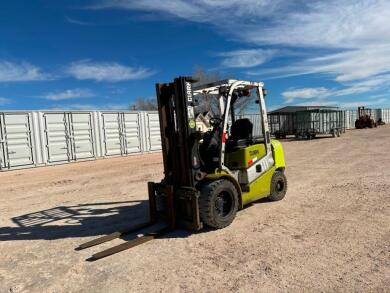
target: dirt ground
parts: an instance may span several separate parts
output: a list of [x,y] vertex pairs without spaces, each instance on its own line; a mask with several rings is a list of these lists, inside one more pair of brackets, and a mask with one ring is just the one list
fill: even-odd
[[183,230],[174,231],[165,237],[95,262],[85,261],[92,254],[126,240],[121,239],[82,251],[75,251],[75,247],[88,240],[142,222],[147,216],[147,181],[158,181],[162,176],[161,154],[108,159],[57,166],[0,173],[0,292],[266,292],[295,292],[299,291],[326,292],[390,292],[390,126],[384,126],[377,129],[357,130],[349,131],[340,138],[327,138],[308,141],[284,141],[289,187],[286,198],[279,202],[261,201],[241,211],[232,225],[225,229],[192,234]]

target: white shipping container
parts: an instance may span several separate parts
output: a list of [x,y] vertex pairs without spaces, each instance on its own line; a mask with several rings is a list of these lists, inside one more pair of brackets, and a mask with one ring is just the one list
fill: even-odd
[[380,112],[380,118],[381,118],[383,122],[388,123],[390,123],[390,109],[381,109]]
[[160,150],[162,149],[161,140],[160,128],[159,117],[158,113],[152,112],[146,112],[145,115],[145,123],[146,145],[146,150],[149,151],[155,151]]
[[103,142],[102,140],[103,146],[103,156],[109,156],[122,155],[121,136],[120,113],[109,112],[107,113],[102,113],[101,116],[102,120]]
[[35,166],[34,152],[31,117],[32,117],[31,112],[9,112],[5,113],[0,113],[0,170],[15,168]]
[[102,142],[103,156],[112,156],[127,155],[135,153],[139,153],[143,151],[142,146],[141,120],[141,114],[138,112],[102,112],[100,117],[101,117]]
[[92,112],[44,112],[42,114],[44,127],[44,145],[46,149],[46,164],[54,163],[69,162],[79,160],[91,159],[95,158],[95,151],[93,133]]
[[[161,141],[159,119],[158,113],[150,111],[143,112],[85,111],[9,111],[0,113],[0,170],[5,171],[18,168],[27,168],[42,165],[64,163],[86,160],[109,156],[123,156],[161,150]],[[262,134],[259,114],[246,114],[241,117],[251,119],[254,125],[253,134],[257,136]],[[354,128],[357,117],[357,110],[345,110],[345,128]],[[390,109],[376,109],[372,114],[377,121],[380,117],[386,123],[390,123]],[[329,129],[330,125],[325,125],[324,131]],[[272,121],[268,124],[272,127]],[[320,121],[320,125],[324,124]]]

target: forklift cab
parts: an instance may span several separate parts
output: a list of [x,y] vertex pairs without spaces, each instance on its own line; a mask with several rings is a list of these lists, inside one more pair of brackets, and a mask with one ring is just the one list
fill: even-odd
[[[207,173],[216,169],[224,170],[236,178],[248,168],[254,164],[261,164],[260,159],[265,158],[267,154],[267,150],[271,151],[270,138],[268,128],[267,119],[264,101],[265,91],[262,83],[257,83],[245,81],[229,80],[225,80],[217,83],[207,84],[203,86],[194,88],[194,97],[197,103],[203,105],[202,99],[207,97],[210,103],[218,106],[217,114],[210,119],[209,123],[212,128],[203,135],[203,139],[200,143],[200,155],[203,167]],[[248,111],[259,114],[256,127],[256,133],[254,133],[254,124],[247,118],[243,117],[242,113]],[[262,162],[267,162],[273,163],[268,158]],[[214,98],[214,103],[210,102]],[[262,167],[257,167],[258,171]]]

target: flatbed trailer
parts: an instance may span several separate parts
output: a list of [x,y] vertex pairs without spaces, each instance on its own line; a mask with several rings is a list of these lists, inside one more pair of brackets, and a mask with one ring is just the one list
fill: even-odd
[[299,111],[288,113],[274,113],[268,114],[268,118],[271,132],[276,138],[285,138],[289,135],[293,135],[297,138],[304,138],[309,139],[314,138],[318,135],[330,135],[334,137],[339,136],[345,132],[345,114],[343,110],[323,109],[312,109],[308,110]]

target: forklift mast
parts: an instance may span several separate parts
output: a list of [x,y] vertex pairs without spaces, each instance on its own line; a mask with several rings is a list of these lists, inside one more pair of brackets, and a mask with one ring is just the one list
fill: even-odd
[[201,228],[198,203],[199,192],[195,187],[195,177],[200,175],[200,159],[198,151],[198,132],[196,129],[195,114],[194,112],[195,102],[193,98],[192,83],[196,81],[189,77],[178,77],[171,83],[157,84],[156,86],[161,135],[162,141],[162,149],[165,179],[159,184],[149,183],[149,193],[151,204],[151,216],[159,214],[157,201],[162,201],[168,215],[168,220],[172,227],[176,226],[176,221],[180,220],[184,226],[197,230]]
[[160,122],[160,128],[162,140],[163,157],[165,177],[167,181],[166,184],[171,184],[175,187],[183,186],[190,187],[194,187],[194,178],[200,166],[200,161],[197,152],[197,142],[195,116],[194,110],[195,102],[193,101],[192,84],[195,81],[189,77],[180,77],[175,79],[173,83],[161,84],[156,85]]
[[363,106],[359,107],[358,108],[358,118],[361,117],[362,117],[366,116],[371,117],[372,113],[372,110],[368,108],[366,108]]

